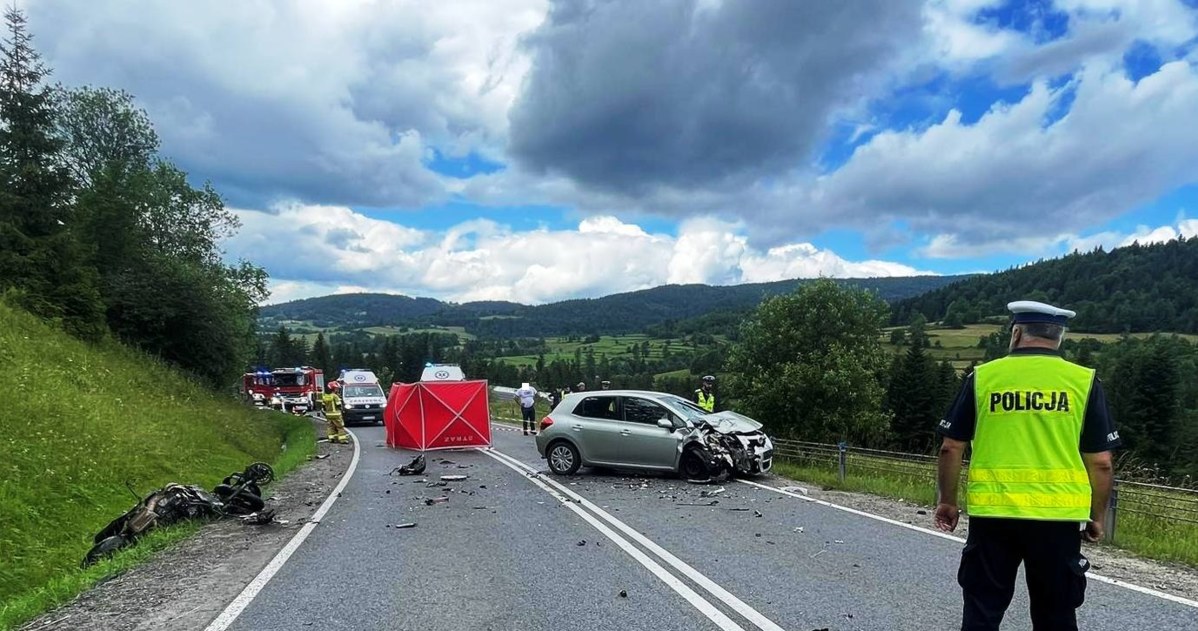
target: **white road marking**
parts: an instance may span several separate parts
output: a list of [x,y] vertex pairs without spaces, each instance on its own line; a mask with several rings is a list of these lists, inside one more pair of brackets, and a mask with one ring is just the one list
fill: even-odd
[[[537,476],[529,478],[537,483],[546,483],[583,506],[659,557],[686,577],[710,593],[740,615],[764,631],[784,631],[781,627],[686,563],[676,557],[626,524],[565,486],[546,476],[541,476],[536,470],[525,463],[499,451],[493,449],[483,452],[511,466],[518,467],[526,473],[533,473]],[[567,505],[576,508],[570,501]]]
[[[580,508],[577,504],[548,486],[539,477],[527,477],[534,484],[547,492],[618,546],[691,604],[724,631],[746,631],[742,627],[728,617],[711,603],[623,538],[618,535],[593,516]],[[478,450],[523,476],[526,471],[490,450]]]
[[[960,543],[965,543],[965,539],[939,531],[921,527],[840,505],[784,490],[768,485],[741,479],[739,482],[799,499],[864,517]],[[1198,608],[1198,601],[1188,599],[1117,579],[1097,574],[1089,571],[1086,576],[1095,580],[1166,600],[1190,607]]]
[[297,533],[225,609],[222,613],[207,626],[204,631],[225,631],[237,618],[288,560],[314,529],[339,497],[353,475],[359,462],[360,450],[360,442],[355,434],[346,430],[354,439],[354,448],[350,465],[338,484],[305,525]]

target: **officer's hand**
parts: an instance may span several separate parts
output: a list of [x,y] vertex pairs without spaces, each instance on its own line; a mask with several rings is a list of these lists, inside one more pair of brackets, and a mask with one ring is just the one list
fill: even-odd
[[946,532],[950,532],[954,531],[958,524],[960,511],[956,505],[942,503],[937,505],[934,515],[934,522],[936,527],[940,530]]
[[1089,542],[1098,542],[1102,540],[1105,534],[1102,522],[1098,521],[1088,521],[1085,528],[1082,532],[1082,538]]

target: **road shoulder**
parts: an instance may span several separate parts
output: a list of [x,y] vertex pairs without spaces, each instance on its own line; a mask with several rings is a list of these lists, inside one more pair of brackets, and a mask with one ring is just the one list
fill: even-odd
[[68,603],[29,622],[21,631],[77,630],[89,631],[159,630],[164,631],[197,631],[202,629],[225,608],[310,518],[345,474],[353,455],[353,445],[332,445],[322,442],[317,445],[316,457],[263,490],[269,507],[277,511],[276,518],[289,523],[250,527],[232,519],[207,524],[194,536],[156,555],[149,561],[125,573],[105,581]]

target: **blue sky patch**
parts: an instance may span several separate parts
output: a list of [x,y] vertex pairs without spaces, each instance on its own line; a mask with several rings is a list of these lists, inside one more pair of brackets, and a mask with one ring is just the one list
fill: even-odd
[[1068,14],[1055,8],[1051,0],[1009,0],[997,6],[983,8],[973,18],[973,22],[1003,29],[1014,30],[1029,34],[1039,45],[1063,37],[1068,31],[1069,18]]
[[431,157],[425,159],[424,163],[427,168],[439,174],[460,179],[468,179],[477,175],[494,173],[502,169],[504,165],[498,162],[491,161],[472,151],[464,156],[459,157],[447,155],[434,147],[431,151]]

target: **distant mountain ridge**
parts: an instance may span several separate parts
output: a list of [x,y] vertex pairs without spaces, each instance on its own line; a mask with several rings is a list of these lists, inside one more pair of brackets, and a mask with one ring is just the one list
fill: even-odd
[[[796,279],[775,282],[722,286],[695,284],[662,286],[590,299],[575,299],[541,305],[526,305],[502,301],[485,301],[456,304],[434,299],[375,293],[329,295],[261,307],[260,318],[263,328],[273,328],[281,320],[311,321],[317,327],[350,329],[376,326],[462,326],[470,333],[484,337],[532,337],[578,334],[614,334],[639,332],[651,326],[695,317],[718,311],[746,311],[756,306],[767,296],[790,292],[807,279]],[[919,295],[968,278],[964,276],[919,276],[894,278],[836,279],[840,283],[875,291],[883,300],[892,301]]]

